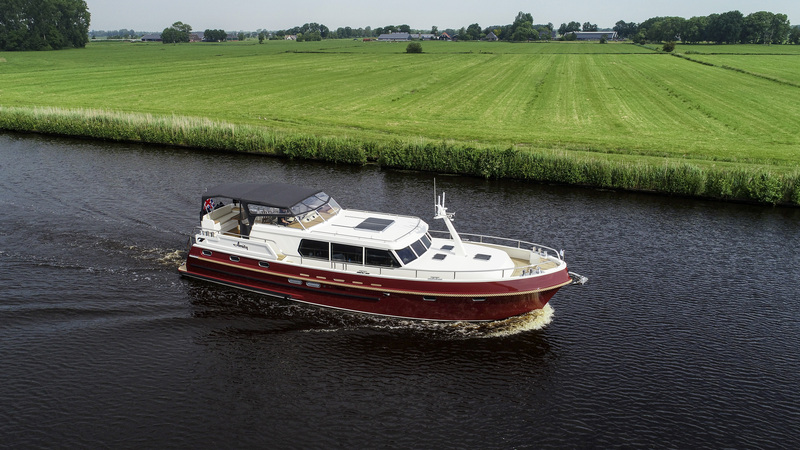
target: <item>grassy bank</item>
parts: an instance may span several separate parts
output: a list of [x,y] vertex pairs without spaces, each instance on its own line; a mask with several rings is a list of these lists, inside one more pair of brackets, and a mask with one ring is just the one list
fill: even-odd
[[627,44],[567,43],[512,44],[508,43],[425,42],[422,55],[406,55],[402,44],[357,41],[271,42],[260,45],[254,42],[174,45],[155,43],[92,43],[85,50],[27,53],[0,53],[0,100],[3,128],[228,150],[246,151],[356,163],[372,159],[388,166],[527,179],[798,204],[795,183],[800,165],[800,91],[796,74],[800,72],[800,46],[743,47],[740,55],[733,46],[678,46],[688,57],[679,59],[653,49]]
[[800,204],[800,175],[796,172],[791,174],[718,167],[703,168],[684,162],[665,162],[657,164],[592,157],[564,151],[534,151],[512,147],[504,148],[468,145],[462,143],[421,139],[372,142],[350,139],[274,133],[263,127],[239,125],[199,118],[122,113],[93,110],[63,110],[55,108],[0,108],[0,129],[50,134],[243,152],[353,164],[364,164],[371,160],[385,167],[449,173],[490,178],[505,178],[629,190],[660,192],[672,194],[775,204]]

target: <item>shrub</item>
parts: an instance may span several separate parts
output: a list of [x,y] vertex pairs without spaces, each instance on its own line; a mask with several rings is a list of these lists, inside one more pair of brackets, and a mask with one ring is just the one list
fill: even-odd
[[422,53],[422,45],[418,42],[410,42],[406,48],[406,52],[409,53]]
[[670,41],[663,44],[662,50],[665,52],[672,52],[675,48],[676,44],[674,41]]

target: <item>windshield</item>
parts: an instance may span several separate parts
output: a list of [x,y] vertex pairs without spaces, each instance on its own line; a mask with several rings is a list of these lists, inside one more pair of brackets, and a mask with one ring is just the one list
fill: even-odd
[[295,215],[299,215],[319,208],[327,202],[331,198],[328,195],[322,192],[310,197],[294,205],[291,209]]
[[397,255],[404,265],[413,261],[424,254],[431,246],[431,242],[426,233],[420,240],[416,241],[406,248],[400,250],[396,250]]

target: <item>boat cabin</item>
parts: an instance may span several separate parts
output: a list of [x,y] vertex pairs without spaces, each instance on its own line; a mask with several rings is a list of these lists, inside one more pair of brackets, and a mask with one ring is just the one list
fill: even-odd
[[238,238],[263,240],[284,255],[328,263],[339,263],[395,268],[403,267],[425,254],[433,246],[426,222],[416,217],[344,209],[325,192],[281,183],[258,184],[244,183],[227,183],[210,189],[202,196],[201,226],[204,230]]

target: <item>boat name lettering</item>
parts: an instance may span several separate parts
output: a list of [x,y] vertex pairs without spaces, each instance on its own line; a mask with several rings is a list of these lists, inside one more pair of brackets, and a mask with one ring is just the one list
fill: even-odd
[[234,245],[234,246],[242,248],[246,250],[249,250],[247,246],[239,242],[236,242]]

